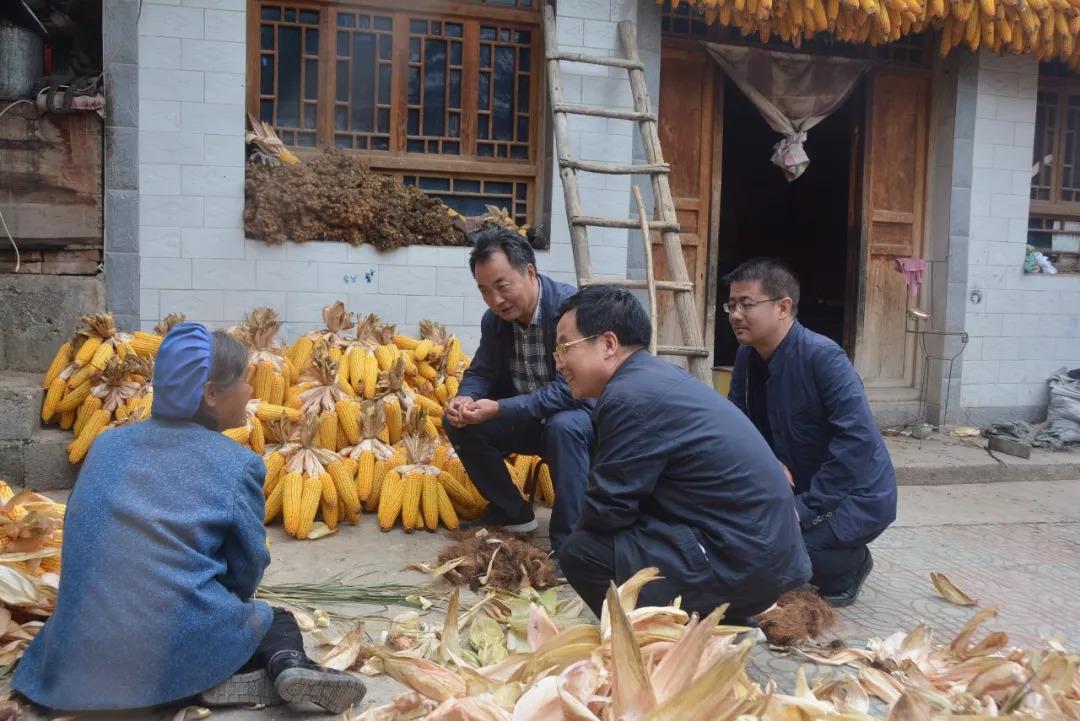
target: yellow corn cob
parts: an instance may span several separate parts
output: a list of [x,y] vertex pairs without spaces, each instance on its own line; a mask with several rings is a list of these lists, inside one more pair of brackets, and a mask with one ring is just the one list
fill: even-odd
[[384,425],[377,433],[377,439],[388,445],[390,444],[389,435],[389,431]]
[[404,479],[395,471],[388,471],[383,478],[382,485],[379,495],[378,508],[378,521],[381,529],[385,531],[390,530],[401,513],[405,489]]
[[98,348],[91,360],[70,377],[67,382],[68,388],[75,388],[88,381],[92,381],[96,374],[102,370],[105,364],[113,354],[113,349],[111,344],[102,344]]
[[422,475],[421,506],[423,523],[427,530],[434,531],[437,527],[439,519],[439,493],[441,489],[436,476],[428,474]]
[[359,407],[358,402],[346,399],[338,402],[336,406],[340,431],[339,435],[343,436],[350,446],[358,443],[360,439],[360,430]]
[[458,395],[460,386],[460,382],[456,376],[448,376],[445,382],[448,398],[451,399]]
[[459,457],[455,455],[448,460],[446,471],[447,470],[452,478],[464,486],[464,482],[467,477],[467,473]]
[[57,376],[50,384],[46,393],[41,412],[41,418],[43,422],[48,423],[52,421],[56,414],[59,403],[66,389],[66,382]]
[[72,351],[72,345],[70,341],[64,343],[58,350],[51,362],[49,367],[45,374],[42,387],[48,389],[60,374],[73,360]]
[[61,412],[60,416],[59,427],[63,430],[70,430],[73,426],[77,414],[75,410]]
[[433,417],[427,415],[424,428],[426,436],[437,439],[439,436],[439,430],[438,432],[439,425]]
[[414,350],[418,346],[420,342],[419,340],[408,336],[400,335],[394,335],[394,343],[399,349],[406,350]]
[[278,405],[283,404],[287,390],[287,383],[285,377],[279,374],[275,374],[272,378],[270,394],[269,398],[271,403]]
[[434,344],[431,340],[425,339],[419,342],[413,350],[413,355],[416,361],[421,361],[425,360],[434,348]]
[[286,419],[293,422],[299,421],[301,416],[299,410],[286,407],[282,405],[276,405],[263,401],[256,407],[255,417],[262,421],[268,422]]
[[279,484],[281,479],[286,459],[280,452],[275,451],[265,458],[266,473],[264,483],[264,492],[268,497]]
[[436,398],[441,405],[445,406],[449,399],[447,386],[445,382],[438,384],[435,388],[435,394]]
[[379,369],[385,371],[392,367],[394,356],[389,346],[381,345],[374,350],[374,355],[378,365]]
[[384,401],[386,421],[386,426],[390,444],[396,444],[401,440],[403,419],[400,402],[398,396],[388,396]]
[[446,443],[442,443],[437,446],[434,456],[431,461],[431,465],[437,467],[441,470],[445,470],[448,462],[449,462],[450,451],[452,447]]
[[265,524],[269,523],[282,513],[283,502],[285,483],[277,483],[274,487],[272,491],[268,496],[266,501],[263,522]]
[[445,488],[441,485],[437,485],[437,505],[438,519],[442,521],[443,525],[450,530],[456,530],[459,524],[459,520],[456,512]]
[[149,358],[155,356],[159,348],[163,338],[155,333],[149,333],[142,331],[136,331],[133,336],[130,346],[135,353],[140,356]]
[[555,498],[555,491],[549,465],[545,462],[540,464],[537,479],[537,496],[545,506],[552,506]]
[[285,475],[281,482],[283,490],[282,505],[284,517],[284,524],[286,533],[295,536],[299,525],[304,479],[300,472],[292,472]]
[[416,365],[418,371],[421,376],[430,381],[435,381],[438,377],[438,372],[433,366],[426,361],[418,361]]
[[85,457],[95,439],[106,427],[110,419],[110,414],[103,410],[96,410],[85,423],[82,431],[69,447],[69,461],[73,464],[81,462]]
[[61,556],[57,555],[55,556],[50,556],[42,559],[39,568],[39,572],[43,574],[46,573],[54,573],[59,574],[61,571]]
[[271,363],[267,361],[262,361],[257,364],[251,383],[252,387],[252,396],[261,400],[269,401],[271,397],[274,369]]
[[367,368],[363,350],[358,347],[354,347],[351,351],[348,357],[348,363],[341,363],[342,367],[348,367],[348,378],[351,383],[347,382],[358,394],[362,393],[365,383],[365,376]]
[[362,390],[365,398],[370,399],[375,397],[379,372],[379,367],[378,362],[373,354],[369,352],[364,354],[365,375]]
[[337,413],[333,411],[324,411],[322,414],[322,419],[319,430],[318,443],[324,448],[332,452],[338,451],[338,420]]
[[338,347],[334,347],[329,350],[329,355],[336,361],[340,363],[344,355],[342,350]]
[[371,495],[374,487],[374,477],[375,463],[374,454],[370,451],[363,451],[359,456],[356,474],[356,484],[357,494],[360,501],[367,501]]
[[443,471],[438,477],[439,482],[445,489],[452,502],[460,505],[466,507],[474,505],[474,499],[466,486],[452,476],[449,472]]
[[533,457],[519,454],[515,457],[514,467],[517,474],[521,481],[522,488],[530,481],[530,473],[533,463]]
[[250,438],[251,432],[247,426],[242,426],[224,430],[222,434],[242,445],[247,445]]
[[94,413],[102,408],[102,399],[92,395],[90,395],[78,409],[75,423],[73,427],[73,431],[76,436],[80,435],[88,420]]
[[327,467],[327,471],[334,484],[337,498],[345,513],[346,518],[350,518],[351,522],[355,523],[359,512],[360,502],[357,491],[357,483],[345,462],[342,460],[331,462]]
[[257,454],[262,455],[265,451],[265,438],[264,429],[261,421],[255,417],[250,420],[250,428],[249,447]]
[[128,406],[126,404],[122,404],[117,406],[116,410],[114,412],[114,416],[117,421],[122,421],[126,420],[130,413]]
[[462,347],[459,339],[455,337],[450,340],[449,347],[446,358],[446,370],[448,374],[453,374],[458,372],[458,367],[463,359]]
[[357,372],[354,366],[363,364],[358,359],[360,350],[356,347],[349,349],[345,357],[338,365],[337,384],[345,388],[352,388],[357,378]]
[[76,353],[73,362],[80,368],[88,364],[102,343],[102,339],[97,337],[89,337],[83,344]]
[[314,343],[310,337],[304,335],[297,339],[287,353],[296,372],[299,373],[306,369],[313,355]]
[[421,395],[416,395],[415,400],[416,404],[427,410],[429,418],[433,416],[441,417],[443,415],[444,411],[441,405],[437,402],[431,399]]
[[324,473],[319,476],[319,481],[321,485],[320,508],[322,515],[323,521],[329,528],[334,529],[337,527],[339,518],[339,502],[337,490],[334,481],[329,473]]
[[58,404],[56,410],[62,413],[68,411],[76,411],[90,395],[92,387],[90,381],[86,381],[75,389],[69,388]]
[[404,491],[401,510],[402,525],[407,532],[421,527],[423,522],[420,515],[420,504],[423,484],[424,474],[414,470],[406,476],[404,483]]
[[406,352],[401,356],[405,373],[410,376],[415,376],[418,372],[415,360],[413,358],[411,352]]
[[296,539],[307,539],[319,508],[322,486],[320,478],[304,477],[299,516],[299,521],[296,532]]

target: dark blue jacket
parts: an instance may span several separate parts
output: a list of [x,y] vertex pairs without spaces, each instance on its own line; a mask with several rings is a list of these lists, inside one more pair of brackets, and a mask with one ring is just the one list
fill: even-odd
[[665,580],[645,586],[640,605],[666,605],[680,594],[687,610],[707,613],[724,601],[732,604],[732,613],[746,615],[764,610],[784,591],[800,586],[810,578],[810,562],[803,544],[787,483],[778,462],[750,421],[724,398],[681,369],[642,350],[629,357],[612,377],[592,412],[597,437],[588,490],[580,525],[583,530],[614,538],[617,583],[621,583],[643,567],[658,566]]
[[[768,440],[777,457],[790,469],[795,482],[796,504],[803,529],[825,520],[841,542],[867,542],[877,536],[896,518],[896,483],[892,462],[870,410],[863,384],[843,350],[834,342],[795,323],[768,362],[767,415],[772,437]],[[749,411],[752,389],[748,379],[748,366],[753,349],[744,345],[737,352],[729,397],[745,413]]]
[[62,710],[107,710],[145,707],[184,699],[220,683],[250,659],[271,624],[272,607],[252,598],[270,560],[262,518],[265,501],[261,486],[265,471],[262,458],[226,437],[192,422],[150,420],[104,432],[93,444],[69,500],[64,526],[63,568],[55,611],[29,646],[15,672],[12,687],[38,704]]
[[[499,400],[500,417],[510,421],[527,418],[538,420],[544,419],[559,411],[580,409],[589,410],[593,405],[591,401],[578,401],[573,398],[566,382],[556,370],[553,356],[549,353],[546,358],[553,382],[531,393],[518,395],[512,380],[511,361],[514,356],[514,341],[513,322],[504,321],[489,309],[484,313],[481,323],[481,340],[470,366],[465,372],[458,393],[463,396]],[[542,327],[546,346],[550,351],[554,350],[559,310],[564,302],[578,291],[575,287],[555,281],[543,275],[537,275],[542,286],[540,323]]]

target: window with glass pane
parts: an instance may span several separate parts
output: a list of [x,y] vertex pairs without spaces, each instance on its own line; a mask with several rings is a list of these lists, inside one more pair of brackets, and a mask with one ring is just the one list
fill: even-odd
[[388,16],[338,11],[336,15],[336,42],[334,116],[334,146],[342,148],[378,151],[389,151],[391,147],[392,60],[394,20]]
[[533,30],[492,25],[480,25],[477,125],[477,156],[526,160],[530,159],[530,103],[532,87],[532,44]]
[[303,7],[265,4],[260,8],[259,85],[259,116],[261,120],[272,123],[285,145],[316,147],[320,101],[318,90],[319,66],[318,59],[320,35],[320,10]]
[[1037,216],[1080,217],[1080,84],[1065,78],[1043,77],[1037,92],[1030,192],[1032,214]]
[[481,178],[426,175],[404,175],[403,182],[407,185],[415,186],[465,216],[480,216],[487,213],[487,205],[506,209],[518,225],[528,224],[527,210],[530,179],[485,179]]
[[407,107],[406,152],[461,155],[463,46],[464,24],[456,22],[412,18],[409,22],[409,53],[407,73]]

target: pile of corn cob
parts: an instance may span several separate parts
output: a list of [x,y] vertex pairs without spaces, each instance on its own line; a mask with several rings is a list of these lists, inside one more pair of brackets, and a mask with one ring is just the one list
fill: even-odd
[[71,464],[82,461],[94,439],[108,427],[149,416],[152,397],[150,384],[154,357],[164,335],[173,325],[183,320],[183,316],[171,315],[151,333],[141,331],[130,334],[119,332],[110,314],[96,314],[83,317],[72,340],[63,344],[56,354],[43,380],[46,393],[41,412],[42,421],[47,424],[54,423],[64,430],[72,430],[75,437],[68,449]]
[[[298,538],[309,538],[318,520],[331,530],[342,520],[355,524],[363,511],[379,513],[380,525],[387,531],[400,521],[405,529],[456,527],[458,518],[473,518],[487,506],[442,431],[442,417],[448,401],[455,397],[468,362],[459,340],[438,323],[421,321],[419,337],[400,334],[373,314],[357,319],[339,302],[323,309],[325,328],[303,335],[287,348],[279,339],[281,324],[274,310],[258,307],[230,332],[249,349],[249,381],[254,390],[245,425],[224,431],[225,435],[263,455],[268,470],[263,488],[267,496],[266,523],[283,516],[287,532]],[[150,381],[153,360],[164,334],[184,316],[170,316],[151,333],[120,334],[108,315],[85,317],[74,342],[61,347],[45,380],[49,391],[41,413],[46,422],[59,418],[62,426],[77,431],[69,453],[73,464],[82,460],[95,437],[108,427],[147,419],[153,399]],[[510,456],[506,465],[522,495],[550,505],[555,497],[549,469],[535,456]]]
[[954,48],[964,45],[975,51],[984,46],[998,53],[1031,54],[1041,61],[1059,59],[1075,71],[1080,65],[1080,44],[1076,41],[1080,28],[1080,2],[1076,0],[671,0],[674,8],[684,2],[700,10],[705,21],[739,29],[743,36],[758,35],[763,43],[774,36],[797,47],[820,32],[828,32],[841,41],[877,45],[894,42],[907,35],[928,30],[940,31],[940,52],[943,57]]

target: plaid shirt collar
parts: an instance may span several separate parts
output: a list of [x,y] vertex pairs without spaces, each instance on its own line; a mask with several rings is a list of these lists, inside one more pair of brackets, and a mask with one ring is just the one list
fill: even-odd
[[551,382],[552,376],[547,361],[548,350],[545,346],[541,318],[542,296],[542,284],[540,284],[534,313],[528,327],[514,321],[514,356],[511,362],[511,374],[515,390],[520,394],[530,393]]

